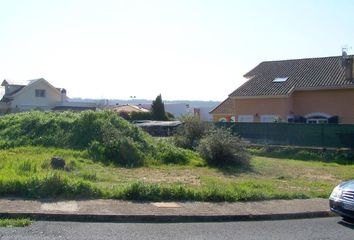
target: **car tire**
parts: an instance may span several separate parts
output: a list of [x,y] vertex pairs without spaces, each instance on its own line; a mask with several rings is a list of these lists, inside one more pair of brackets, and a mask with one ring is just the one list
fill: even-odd
[[354,219],[346,216],[341,217],[344,219],[342,220],[350,223],[354,223]]

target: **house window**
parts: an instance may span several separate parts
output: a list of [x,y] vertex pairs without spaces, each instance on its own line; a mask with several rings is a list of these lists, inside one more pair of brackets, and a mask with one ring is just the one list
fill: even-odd
[[324,113],[317,112],[315,113],[306,114],[304,117],[306,118],[306,123],[315,124],[321,124],[328,123],[328,119],[331,118],[331,115]]
[[260,118],[261,122],[271,123],[275,122],[275,121],[277,118],[277,116],[273,115],[261,115]]
[[238,122],[254,122],[254,118],[253,115],[239,115],[238,118]]
[[35,92],[35,96],[38,97],[45,97],[45,90],[41,89],[36,89]]
[[272,82],[284,82],[289,78],[287,77],[277,77],[279,78],[275,78]]
[[324,124],[328,123],[328,119],[320,118],[315,119],[317,118],[309,118],[311,119],[307,119],[306,122],[306,123],[313,124]]

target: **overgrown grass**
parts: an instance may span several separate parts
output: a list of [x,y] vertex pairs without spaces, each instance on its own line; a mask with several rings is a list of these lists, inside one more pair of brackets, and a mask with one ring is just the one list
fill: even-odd
[[[112,164],[93,161],[86,151],[65,149],[38,147],[20,147],[0,150],[0,196],[12,196],[38,198],[48,197],[79,198],[111,198],[115,199],[164,201],[181,200],[214,201],[246,201],[253,200],[328,197],[333,187],[341,181],[354,178],[354,164],[343,165],[333,162],[308,161],[262,157],[252,157],[249,168],[230,167],[218,169],[207,167],[197,159],[190,162],[186,165],[174,164],[163,164],[152,161],[146,166],[137,168],[120,168]],[[69,166],[64,170],[55,170],[50,167],[50,158],[54,155],[58,155],[64,158]]]
[[[248,168],[239,166],[212,168],[195,152],[176,147],[168,141],[153,138],[112,112],[89,112],[78,113],[56,113],[34,112],[7,115],[0,118],[0,196],[10,196],[37,198],[59,197],[66,198],[108,198],[134,200],[151,200],[155,201],[166,200],[231,201],[328,197],[332,188],[341,181],[354,178],[354,166],[349,156],[332,153],[318,153],[295,151],[291,149],[279,150],[266,148],[248,150],[254,155],[264,155],[251,158]],[[64,170],[52,169],[50,159],[54,156],[61,156],[67,161]]]
[[[190,158],[198,158],[198,154],[176,147],[171,143],[156,140],[140,129],[122,118],[117,113],[110,111],[98,111],[100,112],[87,111],[79,113],[74,113],[66,112],[62,113],[44,112],[38,112],[34,111],[7,115],[0,118],[0,149],[6,149],[23,146],[38,146],[67,148],[79,150],[87,150],[90,157],[108,164],[114,164],[119,166],[132,167],[144,166],[150,161],[155,161],[162,163],[185,164],[189,162]],[[26,164],[22,167],[26,168]]]
[[32,222],[33,221],[27,218],[18,218],[14,219],[10,218],[0,218],[0,227],[24,227],[29,226]]
[[[108,197],[116,199],[135,200],[162,201],[181,200],[209,201],[216,202],[227,201],[231,202],[240,201],[251,201],[275,199],[283,199],[306,198],[311,197],[307,194],[303,193],[286,191],[282,192],[278,192],[271,184],[251,181],[244,181],[231,183],[229,182],[225,182],[214,179],[209,182],[205,181],[205,185],[199,188],[178,184],[154,184],[139,182],[135,182],[122,188],[120,187],[113,189]],[[314,197],[326,197],[325,195],[318,194]]]
[[250,153],[254,155],[268,157],[284,159],[296,159],[296,160],[330,162],[335,162],[341,164],[354,164],[354,151],[338,149],[339,150],[315,149],[308,149],[291,147],[273,146],[266,146],[264,147],[249,147],[248,150]]

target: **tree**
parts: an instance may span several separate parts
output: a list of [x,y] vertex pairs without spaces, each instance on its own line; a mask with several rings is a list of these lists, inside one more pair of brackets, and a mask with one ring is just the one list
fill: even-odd
[[152,103],[151,111],[152,113],[152,118],[155,120],[162,121],[167,120],[166,113],[165,114],[164,102],[163,104],[161,94],[156,97],[156,98]]

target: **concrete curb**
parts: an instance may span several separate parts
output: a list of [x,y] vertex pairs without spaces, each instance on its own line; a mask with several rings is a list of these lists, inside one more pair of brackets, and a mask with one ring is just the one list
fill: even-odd
[[254,221],[277,220],[306,219],[304,218],[317,218],[332,217],[337,215],[329,211],[319,211],[315,212],[304,212],[292,213],[270,214],[240,215],[106,215],[84,214],[76,214],[30,213],[0,213],[0,217],[9,218],[29,218],[34,220],[57,221],[89,222],[113,222],[136,223],[169,223],[192,222],[221,222],[244,221]]

